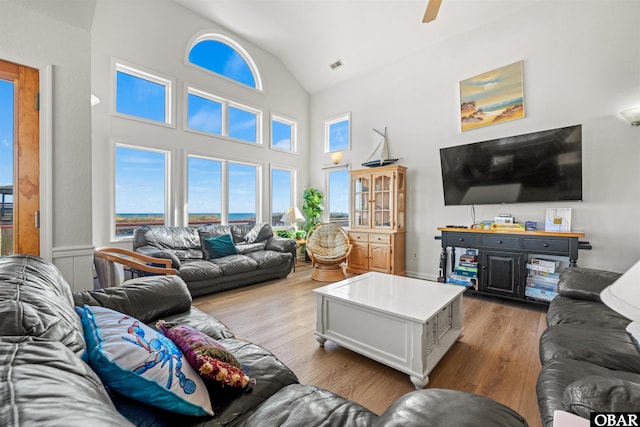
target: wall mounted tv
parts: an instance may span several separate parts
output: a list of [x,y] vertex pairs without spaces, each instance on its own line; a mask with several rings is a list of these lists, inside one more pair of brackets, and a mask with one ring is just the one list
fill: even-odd
[[582,125],[576,125],[567,127],[445,148],[440,148],[440,156],[445,205],[464,205],[567,201],[582,201]]

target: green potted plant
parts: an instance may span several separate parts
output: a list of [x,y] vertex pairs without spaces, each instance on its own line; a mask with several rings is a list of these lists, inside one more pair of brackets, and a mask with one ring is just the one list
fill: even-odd
[[[324,199],[324,194],[316,188],[309,188],[304,191],[303,196],[304,203],[303,203],[302,207],[306,220],[302,227],[305,233],[305,238],[308,234],[309,230],[319,223],[321,222],[324,209],[323,203]],[[306,247],[302,247],[305,254],[305,258],[309,261],[308,256],[306,253]]]

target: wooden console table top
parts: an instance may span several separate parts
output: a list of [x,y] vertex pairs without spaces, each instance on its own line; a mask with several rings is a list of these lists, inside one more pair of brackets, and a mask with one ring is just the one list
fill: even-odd
[[469,228],[445,227],[438,227],[437,230],[440,231],[452,232],[471,233],[500,234],[514,234],[523,235],[542,236],[573,237],[580,238],[586,235],[582,232],[571,232],[539,231],[525,231],[521,230],[499,229],[501,230],[495,229],[489,230],[485,229]]

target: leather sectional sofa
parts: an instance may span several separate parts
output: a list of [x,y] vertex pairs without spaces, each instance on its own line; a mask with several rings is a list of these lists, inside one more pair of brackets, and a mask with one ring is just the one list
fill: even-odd
[[[296,247],[295,240],[274,236],[271,226],[267,223],[257,224],[208,225],[197,228],[187,227],[140,227],[134,230],[133,250],[142,254],[157,258],[167,258],[172,260],[172,267],[178,270],[178,274],[185,282],[192,295],[196,296],[225,290],[268,280],[284,278],[291,272],[296,260]],[[237,254],[218,257],[210,256],[204,243],[206,238],[231,235]]]
[[640,411],[640,354],[638,344],[626,329],[631,321],[602,303],[600,293],[618,278],[621,274],[606,271],[575,267],[566,269],[561,275],[558,287],[558,295],[550,303],[547,314],[547,328],[541,336],[539,348],[542,367],[537,384],[537,394],[543,425],[549,427],[553,425],[554,411],[566,411],[588,419],[591,412],[608,412]]
[[[0,256],[0,400],[0,426],[69,426],[73,425],[112,426],[143,425],[166,426],[390,426],[455,426],[459,427],[483,425],[513,427],[526,425],[524,419],[511,409],[484,397],[452,390],[430,389],[415,391],[404,395],[379,416],[358,404],[318,387],[300,384],[295,374],[266,349],[237,337],[222,323],[191,305],[191,295],[179,276],[155,276],[132,279],[122,286],[73,294],[56,267],[40,258],[26,255]],[[193,416],[181,415],[122,396],[110,388],[105,388],[101,379],[83,360],[85,345],[82,326],[74,307],[107,307],[152,326],[160,319],[195,328],[216,339],[232,353],[256,382],[251,392],[207,385],[214,416]],[[144,342],[144,335],[140,334],[138,343]]]

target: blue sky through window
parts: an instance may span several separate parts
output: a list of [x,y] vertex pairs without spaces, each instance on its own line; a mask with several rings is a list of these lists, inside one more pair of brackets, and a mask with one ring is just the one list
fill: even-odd
[[116,111],[120,113],[164,123],[166,115],[165,108],[166,86],[135,76],[121,71],[116,71]]
[[328,151],[340,151],[345,150],[349,148],[349,120],[346,120],[335,123],[329,124],[329,144]]
[[[13,185],[14,132],[14,83],[0,79],[0,186],[7,185]],[[13,198],[11,195],[5,198],[5,202],[12,202]]]
[[257,142],[257,114],[252,112],[230,106],[228,108],[229,135],[230,137],[253,143]]
[[218,102],[188,93],[188,128],[200,131],[219,135],[222,134],[222,104]]
[[251,87],[255,88],[256,84],[255,79],[250,67],[241,55],[232,47],[220,41],[214,40],[203,40],[193,46],[189,54],[189,61],[208,70],[234,80]]
[[[229,163],[228,169],[229,179],[229,220],[240,219],[232,217],[231,213],[240,214],[252,214],[254,219],[256,212],[257,170],[256,166],[233,163]],[[249,215],[245,215],[242,219],[251,217]]]
[[165,214],[165,153],[118,146],[116,150],[116,214]]
[[190,157],[188,161],[188,210],[190,215],[197,214],[221,214],[222,186],[222,162],[209,159]]
[[348,215],[349,209],[349,197],[350,177],[347,169],[331,171],[330,170],[328,180],[329,187],[328,196],[329,200],[330,217],[334,219],[338,214],[343,215]]
[[286,212],[288,208],[293,206],[291,199],[291,189],[293,182],[292,172],[293,171],[273,168],[272,171],[272,187],[271,191],[272,199],[272,213],[274,217],[273,225],[279,225],[279,221],[282,215]]
[[291,142],[292,134],[292,125],[290,124],[284,123],[277,120],[272,120],[272,146],[275,148],[288,151],[292,151],[292,146]]

